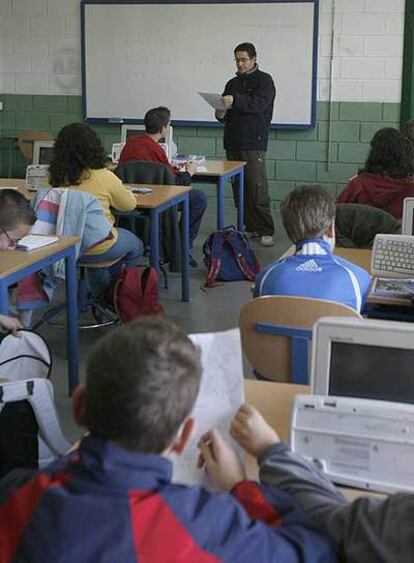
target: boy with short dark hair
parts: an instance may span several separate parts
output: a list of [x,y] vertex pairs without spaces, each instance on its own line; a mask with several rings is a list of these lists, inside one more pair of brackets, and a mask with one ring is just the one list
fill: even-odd
[[336,560],[329,542],[291,502],[289,497],[275,490],[244,480],[244,471],[236,455],[215,430],[201,438],[200,451],[207,470],[221,488],[231,490],[232,494],[210,493],[200,487],[189,487],[171,483],[172,465],[168,458],[174,452],[180,456],[190,439],[194,423],[190,414],[198,393],[201,376],[199,352],[192,342],[175,326],[163,319],[147,318],[127,325],[109,334],[94,347],[88,361],[86,386],[78,387],[73,398],[75,419],[91,432],[80,444],[79,451],[52,465],[10,495],[0,507],[0,540],[2,561],[52,562],[62,559],[85,563],[101,561],[121,562],[146,561],[153,563],[229,561],[246,562],[298,562],[329,563]]
[[340,257],[333,254],[335,243],[335,204],[327,191],[319,186],[303,186],[292,190],[282,203],[280,208],[284,227],[289,237],[296,247],[295,254],[281,259],[271,264],[259,273],[256,279],[254,297],[265,295],[285,295],[326,300],[342,303],[360,312],[365,302],[371,281],[370,275],[360,267]]
[[[192,177],[195,173],[197,169],[197,164],[188,161],[185,165],[185,170],[181,172],[172,167],[164,150],[158,142],[166,136],[170,122],[171,114],[169,109],[162,106],[150,109],[145,115],[144,120],[146,134],[140,135],[134,135],[129,137],[120,155],[119,165],[130,161],[143,161],[159,163],[164,165],[169,171],[174,178],[176,185],[191,185]],[[198,233],[203,215],[207,207],[207,197],[203,191],[193,188],[189,195],[190,248]],[[190,265],[194,267],[198,266],[195,260],[190,254]]]
[[[0,250],[14,249],[20,239],[28,234],[32,225],[35,223],[36,217],[28,199],[22,195],[19,191],[12,189],[2,189],[0,192]],[[21,326],[19,319],[4,315],[0,315],[0,326],[7,331],[12,331],[15,335]]]

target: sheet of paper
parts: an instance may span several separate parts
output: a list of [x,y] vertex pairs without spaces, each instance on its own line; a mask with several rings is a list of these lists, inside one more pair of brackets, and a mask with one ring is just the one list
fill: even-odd
[[197,172],[208,172],[207,166],[203,165],[198,166],[197,164]]
[[227,109],[220,94],[213,93],[209,93],[199,92],[197,93],[213,108],[217,110],[224,111]]
[[193,484],[201,484],[212,490],[214,487],[203,470],[197,469],[197,461],[199,452],[197,445],[199,437],[205,432],[213,427],[218,429],[227,443],[228,443],[242,456],[242,451],[231,438],[228,432],[230,420],[244,400],[244,388],[240,334],[239,329],[233,329],[228,331],[216,333],[208,333],[189,335],[193,342],[201,348],[202,354],[203,375],[199,394],[192,415],[196,421],[196,431],[188,450],[181,456],[175,456],[171,457],[174,467],[173,480],[180,483]]

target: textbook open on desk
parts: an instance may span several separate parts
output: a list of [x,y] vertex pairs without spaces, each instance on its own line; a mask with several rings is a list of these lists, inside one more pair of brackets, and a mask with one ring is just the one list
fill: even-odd
[[25,251],[35,250],[54,243],[59,241],[59,237],[55,236],[36,235],[28,235],[19,240],[18,244],[16,246],[16,250],[20,250]]

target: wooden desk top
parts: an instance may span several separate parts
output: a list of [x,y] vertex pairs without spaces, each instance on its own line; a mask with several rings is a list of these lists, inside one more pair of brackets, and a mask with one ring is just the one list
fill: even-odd
[[72,237],[60,237],[58,242],[45,246],[37,250],[28,251],[8,250],[0,250],[0,280],[22,269],[35,263],[40,260],[69,247],[80,241],[79,237],[70,236]]
[[[278,433],[282,441],[286,441],[289,439],[291,414],[293,405],[294,398],[296,394],[309,394],[310,390],[309,386],[272,382],[268,382],[253,380],[245,380],[245,400],[259,410],[266,420]],[[383,497],[383,494],[363,490],[346,487],[339,487],[342,492],[351,500],[364,496],[372,496]],[[247,454],[245,464],[248,478],[257,480],[258,476],[258,469],[256,460]]]
[[14,188],[18,188],[19,191],[29,199],[32,199],[35,191],[29,191],[25,179],[4,178],[0,178],[0,188],[4,188],[9,187]]
[[136,187],[150,187],[153,191],[147,194],[133,194],[137,201],[137,207],[140,209],[154,209],[176,197],[185,193],[191,191],[191,186],[160,185],[148,184],[132,184],[130,183],[126,186],[131,188]]
[[361,267],[371,273],[371,261],[372,249],[362,249],[346,248],[336,247],[334,251],[335,255],[339,256]]
[[229,172],[231,172],[241,167],[246,165],[246,162],[242,161],[215,160],[207,160],[200,166],[204,166],[208,169],[205,171],[197,171],[194,175],[194,177],[211,176],[215,176],[219,177]]
[[[125,184],[129,187],[148,187],[154,190],[153,192],[148,194],[134,194],[137,201],[137,207],[140,209],[153,209],[169,201],[175,197],[183,194],[191,190],[191,186],[159,185],[147,184]],[[27,185],[25,179],[7,179],[0,178],[0,187],[16,187],[24,195],[29,199],[33,198],[37,190],[29,190]]]

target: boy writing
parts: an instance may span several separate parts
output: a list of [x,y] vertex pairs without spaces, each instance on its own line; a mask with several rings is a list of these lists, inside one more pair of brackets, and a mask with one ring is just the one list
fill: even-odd
[[152,563],[209,561],[266,562],[312,562],[328,563],[336,561],[331,545],[304,514],[295,507],[288,496],[275,489],[245,481],[243,468],[236,456],[216,431],[211,431],[201,440],[200,451],[208,472],[222,489],[231,490],[231,494],[210,493],[200,487],[189,487],[171,483],[172,466],[169,456],[182,454],[188,444],[195,423],[190,414],[199,390],[201,371],[199,352],[191,341],[176,327],[163,319],[145,318],[113,331],[95,345],[88,359],[86,384],[77,389],[73,397],[74,418],[90,432],[82,441],[78,451],[50,466],[10,494],[0,507],[0,561],[55,561],[60,560],[89,562],[104,561],[147,561]]

